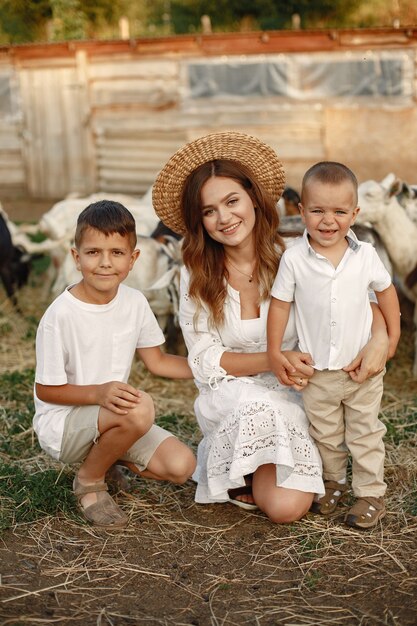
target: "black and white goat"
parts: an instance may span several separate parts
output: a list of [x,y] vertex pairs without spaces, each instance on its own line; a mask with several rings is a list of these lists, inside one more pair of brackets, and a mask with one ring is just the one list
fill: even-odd
[[31,256],[20,246],[14,245],[6,220],[0,212],[0,277],[7,295],[13,304],[16,310],[20,312],[16,294],[17,290],[27,283],[31,265]]

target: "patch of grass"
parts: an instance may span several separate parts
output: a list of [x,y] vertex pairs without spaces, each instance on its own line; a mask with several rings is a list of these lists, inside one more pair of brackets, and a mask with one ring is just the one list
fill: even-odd
[[51,264],[51,260],[50,255],[46,254],[35,258],[32,261],[31,275],[37,278],[44,275],[44,274]]
[[231,587],[232,586],[228,583],[221,583],[218,588],[220,590],[229,590]]
[[53,469],[32,473],[20,465],[0,461],[0,497],[2,501],[2,506],[0,516],[0,530],[4,530],[18,523],[25,523],[34,521],[46,515],[55,515],[60,512],[72,516],[75,508],[74,499],[72,492],[70,476]]
[[413,396],[408,401],[402,401],[399,406],[395,402],[387,405],[381,412],[381,419],[387,428],[386,441],[390,441],[396,445],[406,441],[417,440],[417,396]]
[[320,581],[322,577],[322,573],[320,571],[316,570],[311,570],[306,576],[304,580],[304,584],[311,590],[313,590],[317,585]]
[[28,369],[21,371],[5,372],[0,375],[0,397],[4,403],[5,400],[10,402],[21,403],[33,402],[33,393],[34,373],[34,369]]
[[8,456],[11,460],[28,458],[40,452],[37,444],[32,443],[31,437],[32,433],[31,427],[33,412],[18,412],[13,415],[13,419],[9,418],[4,420],[0,436],[0,445],[2,453]]
[[3,454],[8,456],[10,460],[27,458],[39,452],[39,448],[31,439],[32,432],[31,428],[34,412],[33,389],[34,372],[31,368],[20,372],[7,372],[0,375],[0,397],[2,405],[0,411],[0,446]]
[[9,321],[7,320],[2,320],[4,319],[0,320],[0,337],[5,337],[11,333],[13,329],[13,328]]
[[318,553],[320,550],[322,537],[319,535],[313,536],[308,534],[308,536],[300,538],[297,543],[297,553],[305,559],[308,560],[317,558]]
[[26,319],[28,325],[24,336],[23,339],[34,343],[35,341],[38,324],[38,320],[33,316],[27,316]]
[[190,436],[191,437],[195,432],[196,428],[195,419],[190,419],[190,417],[173,413],[168,413],[158,417],[156,421],[159,426],[182,438]]
[[31,241],[36,243],[40,243],[46,240],[46,235],[40,231],[38,231],[34,233],[29,233],[28,236]]
[[404,508],[406,512],[414,516],[417,516],[417,483],[414,481],[414,485],[411,490],[406,496],[404,500]]

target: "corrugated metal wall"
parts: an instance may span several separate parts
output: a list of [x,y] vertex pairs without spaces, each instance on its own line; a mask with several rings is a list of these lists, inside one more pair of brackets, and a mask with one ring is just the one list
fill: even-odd
[[307,160],[323,158],[323,112],[311,106],[277,107],[271,100],[265,99],[240,106],[233,103],[203,100],[196,103],[187,98],[186,59],[158,60],[120,60],[116,66],[113,58],[99,63],[91,64],[89,73],[91,106],[93,111],[92,121],[95,139],[98,187],[103,190],[120,191],[136,194],[145,192],[168,157],[188,140],[206,133],[231,128],[258,135],[273,146],[287,163],[297,163],[297,168],[292,170],[295,178],[303,169]]
[[0,120],[0,187],[20,188],[24,187],[26,178],[25,173],[24,160],[22,151],[21,128],[20,122],[16,121],[6,121]]
[[188,84],[187,64],[197,59],[183,54],[141,57],[135,52],[89,54],[88,47],[72,54],[16,59],[3,55],[0,59],[0,78],[10,76],[12,111],[2,111],[0,90],[0,183],[3,189],[24,188],[34,197],[61,198],[72,192],[86,194],[98,190],[129,193],[133,195],[144,195],[168,157],[188,140],[216,130],[233,129],[257,135],[275,148],[288,172],[288,184],[297,188],[304,172],[313,162],[324,159],[343,160],[357,171],[359,178],[384,176],[395,167],[397,174],[414,184],[417,164],[417,109],[415,101],[397,106],[382,101],[361,107],[357,104],[324,101],[311,103],[271,97],[233,98],[191,98]]
[[18,102],[17,97],[18,93],[17,76],[16,72],[7,55],[0,55],[0,187],[19,188],[24,187],[26,177],[23,153],[22,150],[22,122],[21,107]]
[[93,191],[95,187],[94,151],[89,146],[89,119],[87,114],[88,108],[78,66],[71,60],[58,63],[43,63],[43,67],[38,63],[33,62],[20,67],[19,75],[23,117],[23,148],[27,172],[26,180],[28,192],[35,197],[62,197],[71,192],[87,193]]
[[90,64],[90,102],[93,113],[92,124],[95,140],[97,177],[98,187],[103,190],[118,191],[134,194],[143,194],[150,187],[166,158],[182,145],[187,138],[178,121],[181,93],[178,61],[161,59],[149,60],[129,59],[121,58],[117,64],[111,58]]

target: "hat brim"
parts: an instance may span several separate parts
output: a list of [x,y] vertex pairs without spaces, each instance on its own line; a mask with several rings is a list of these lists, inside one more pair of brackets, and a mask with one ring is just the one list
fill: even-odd
[[158,175],[154,184],[152,194],[153,205],[156,213],[162,222],[175,232],[184,235],[186,231],[181,209],[181,201],[184,185],[187,178],[197,167],[212,160],[223,159],[240,163],[247,167],[252,173],[258,184],[277,202],[281,196],[285,185],[285,173],[281,162],[274,150],[268,145],[257,138],[243,133],[229,131],[210,134],[197,139],[187,144],[181,148],[172,156]]

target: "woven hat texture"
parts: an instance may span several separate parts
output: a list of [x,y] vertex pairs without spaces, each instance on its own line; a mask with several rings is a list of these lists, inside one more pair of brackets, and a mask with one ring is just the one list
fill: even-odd
[[174,231],[180,234],[185,234],[185,225],[182,217],[181,206],[181,199],[184,183],[192,171],[206,162],[218,159],[225,159],[243,164],[250,170],[259,184],[277,201],[282,194],[285,184],[285,173],[281,162],[274,150],[268,145],[257,138],[243,133],[230,131],[210,134],[193,141],[180,148],[169,160],[158,175],[153,187],[152,198],[155,211],[162,222]]

